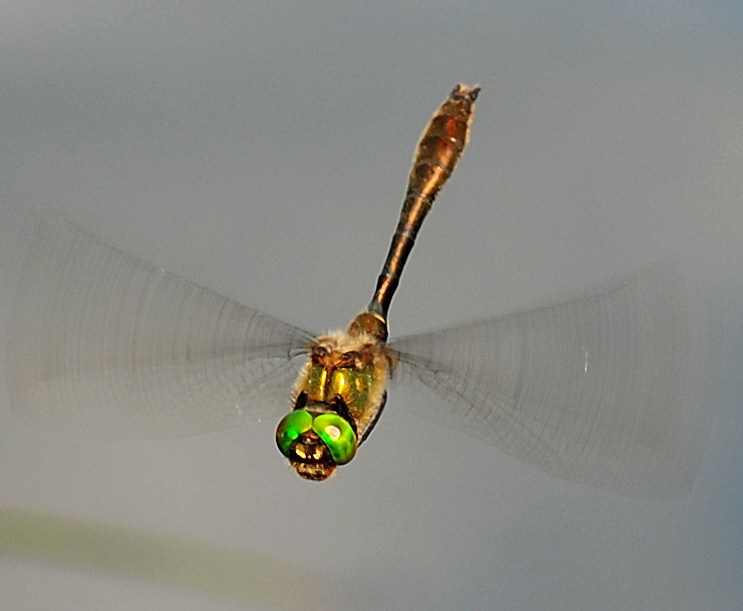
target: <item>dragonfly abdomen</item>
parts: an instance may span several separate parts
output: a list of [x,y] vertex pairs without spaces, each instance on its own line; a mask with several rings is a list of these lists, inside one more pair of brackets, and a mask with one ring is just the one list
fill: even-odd
[[388,255],[378,280],[376,290],[368,309],[386,320],[388,310],[404,266],[415,241],[416,236],[438,193],[450,176],[462,154],[467,143],[475,102],[480,90],[478,86],[470,88],[460,84],[455,87],[448,98],[437,110],[423,133],[415,154],[412,168],[409,177],[408,186],[397,228],[393,237]]

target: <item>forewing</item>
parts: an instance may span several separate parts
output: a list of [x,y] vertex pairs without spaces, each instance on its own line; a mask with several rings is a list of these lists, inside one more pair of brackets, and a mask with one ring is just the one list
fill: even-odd
[[668,497],[689,492],[707,434],[711,352],[710,328],[702,311],[695,307],[672,270],[664,267],[616,282],[599,291],[569,301],[396,341],[390,347],[399,352],[398,377],[418,379],[440,399],[415,401],[410,407],[419,415],[467,433],[549,473],[627,496]]
[[252,420],[288,409],[292,386],[311,338],[309,334],[196,285],[108,245],[54,213],[45,213],[29,228],[27,255],[16,299],[8,359],[11,399],[14,410],[29,424],[67,435],[95,438],[177,437],[241,426]]

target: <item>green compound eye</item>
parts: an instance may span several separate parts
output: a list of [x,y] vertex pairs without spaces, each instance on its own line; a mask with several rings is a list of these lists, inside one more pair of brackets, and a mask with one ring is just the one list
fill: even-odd
[[313,418],[311,414],[305,410],[301,409],[290,413],[281,420],[277,428],[276,435],[276,442],[281,452],[284,456],[288,456],[289,451],[293,442],[301,435],[311,429],[313,424]]
[[326,413],[316,417],[312,423],[312,428],[318,435],[329,449],[334,461],[338,465],[342,465],[347,463],[355,456],[356,448],[356,436],[350,424],[344,419],[338,415]]
[[347,463],[355,456],[357,440],[351,425],[344,419],[335,413],[325,413],[313,418],[313,415],[306,410],[300,409],[290,413],[281,420],[276,430],[276,442],[283,455],[288,457],[293,443],[302,435],[312,429],[317,434],[328,449],[336,465],[342,465]]

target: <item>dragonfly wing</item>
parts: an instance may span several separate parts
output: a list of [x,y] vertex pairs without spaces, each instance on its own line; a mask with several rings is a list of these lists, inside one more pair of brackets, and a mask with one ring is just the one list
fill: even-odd
[[8,366],[12,407],[27,423],[67,435],[94,438],[136,438],[177,437],[240,426],[249,420],[287,410],[292,384],[312,336],[296,328],[216,294],[114,248],[82,230],[55,213],[45,213],[34,225],[28,236],[28,253],[21,277],[11,330]]
[[706,436],[710,345],[707,325],[685,296],[673,271],[660,267],[573,300],[396,341],[390,347],[399,352],[398,376],[420,381],[443,401],[417,401],[412,407],[416,414],[465,432],[553,475],[628,496],[669,497],[689,492]]

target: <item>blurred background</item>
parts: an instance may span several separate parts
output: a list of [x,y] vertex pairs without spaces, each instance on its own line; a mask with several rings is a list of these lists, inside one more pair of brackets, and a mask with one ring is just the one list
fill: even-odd
[[[12,416],[3,389],[0,421],[0,504],[167,535],[287,563],[307,570],[306,589],[313,592],[319,572],[342,585],[327,607],[370,609],[689,610],[737,608],[743,598],[743,375],[743,60],[743,7],[731,0],[626,2],[616,1],[305,2],[6,0],[0,8],[0,204],[11,213],[44,202],[132,253],[311,332],[343,327],[369,300],[395,225],[414,148],[428,118],[457,82],[482,84],[470,146],[421,233],[390,312],[393,337],[524,308],[663,259],[675,259],[700,283],[725,326],[709,445],[692,496],[664,503],[625,499],[555,479],[474,440],[416,419],[404,411],[404,397],[391,395],[384,417],[354,463],[323,485],[300,481],[275,450],[273,420],[242,430],[169,441],[90,442],[57,438],[26,428]],[[8,554],[0,558],[0,601],[18,611],[73,609],[243,609],[245,605],[165,585],[40,564]],[[1,290],[6,315],[10,291],[7,271]],[[3,251],[5,270],[15,262]]]

